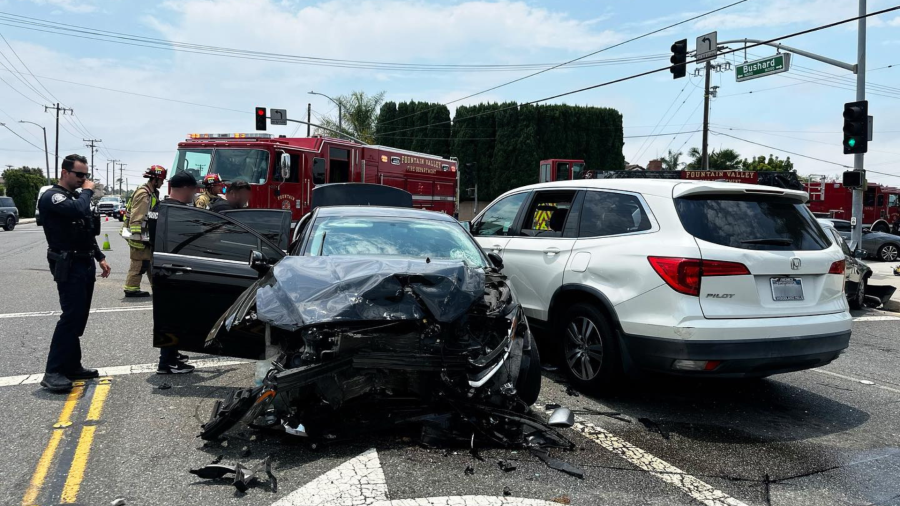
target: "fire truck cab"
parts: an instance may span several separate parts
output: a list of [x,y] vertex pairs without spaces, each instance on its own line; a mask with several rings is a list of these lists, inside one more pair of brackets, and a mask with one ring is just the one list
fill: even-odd
[[292,221],[297,222],[310,208],[312,189],[319,185],[331,183],[361,182],[387,185],[405,190],[412,194],[415,207],[452,214],[456,212],[457,160],[381,146],[366,145],[342,139],[323,137],[298,138],[278,137],[262,133],[239,133],[235,134],[191,134],[187,140],[179,143],[171,173],[186,171],[199,181],[208,173],[217,173],[225,183],[242,179],[251,184],[250,208],[286,209],[292,211]]
[[[804,185],[810,196],[808,204],[812,212],[818,217],[850,220],[852,212],[852,189],[846,188],[838,181],[826,181],[824,176],[811,175],[809,182]],[[892,187],[883,186],[875,183],[869,183],[863,195],[863,225],[876,232],[889,232],[891,224],[900,213],[900,189]]]
[[549,159],[540,161],[540,165],[539,182],[544,182],[574,180],[585,179],[585,164],[584,160],[568,159]]

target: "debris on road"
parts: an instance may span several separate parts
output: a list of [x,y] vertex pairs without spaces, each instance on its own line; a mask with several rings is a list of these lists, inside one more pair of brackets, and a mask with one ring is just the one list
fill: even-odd
[[666,440],[670,439],[669,433],[662,428],[659,424],[647,418],[642,417],[637,420],[650,432],[656,432],[660,434]]
[[530,452],[544,462],[548,467],[563,472],[580,479],[584,479],[584,471],[568,463],[552,457],[551,458],[547,449],[543,448],[531,448]]
[[505,472],[509,472],[513,471],[517,469],[517,466],[508,461],[502,459],[497,462],[500,469]]
[[111,502],[111,506],[126,506],[126,499],[121,497],[120,497],[118,498],[117,498]]
[[512,493],[510,487],[508,486],[504,486],[503,491],[503,495],[506,496],[511,496]]
[[189,472],[203,479],[215,480],[224,478],[229,474],[233,475],[232,484],[239,492],[244,493],[259,482],[257,475],[260,468],[264,468],[266,474],[269,487],[273,492],[277,492],[277,479],[273,473],[271,467],[271,456],[267,456],[260,464],[252,468],[248,467],[241,463],[237,463],[233,466],[225,465],[217,463],[219,459],[205,466],[195,469],[191,469]]
[[464,474],[467,475],[474,475],[475,471],[474,469],[471,465],[467,465],[464,471]]
[[558,407],[551,413],[548,424],[553,427],[572,427],[574,424],[574,414],[568,408],[562,407]]
[[172,387],[172,385],[168,383],[164,382],[157,386],[157,388],[160,390],[164,390],[171,389]]
[[580,393],[576,390],[570,385],[569,384],[566,388],[566,394],[570,396],[576,397],[580,397]]

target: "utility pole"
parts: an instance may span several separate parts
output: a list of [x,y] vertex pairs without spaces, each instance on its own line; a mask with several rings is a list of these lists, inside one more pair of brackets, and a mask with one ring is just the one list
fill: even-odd
[[307,116],[307,137],[311,137],[311,103],[308,103]]
[[92,180],[94,177],[94,155],[96,148],[96,143],[103,141],[100,139],[83,139],[83,141],[87,143],[86,146],[91,148],[91,172],[90,176]]
[[41,128],[43,132],[44,141],[45,159],[47,175],[47,184],[50,185],[51,183],[49,167],[49,158],[47,140],[46,128],[39,124],[30,121],[20,120],[19,123],[27,123],[35,125]]
[[123,167],[128,164],[119,163],[120,176],[119,179],[119,194],[122,195],[122,185],[123,171]]
[[[107,182],[112,189],[113,193],[115,193],[115,181],[114,183],[115,175],[115,164],[121,160],[112,159],[107,161]],[[110,174],[109,173],[109,164],[112,163],[113,170],[112,173],[113,179],[109,178]]]
[[[854,153],[854,171],[862,172],[863,187],[854,189],[852,195],[852,216],[856,221],[851,233],[851,248],[855,251],[860,248],[862,236],[863,216],[863,200],[866,179],[864,167],[864,153]],[[865,101],[866,44],[866,18],[864,17],[867,13],[866,0],[859,0],[859,9],[858,32],[858,54],[856,72],[857,76],[856,101]]]
[[59,174],[59,123],[60,111],[64,115],[67,111],[71,114],[74,113],[73,109],[61,107],[59,103],[57,103],[53,106],[45,106],[45,112],[55,108],[56,114],[56,124],[55,147],[55,176],[58,180]]
[[702,156],[701,169],[705,171],[709,170],[708,141],[709,119],[710,86],[712,67],[711,62],[707,61],[705,65],[705,78],[704,101],[703,137],[702,142]]

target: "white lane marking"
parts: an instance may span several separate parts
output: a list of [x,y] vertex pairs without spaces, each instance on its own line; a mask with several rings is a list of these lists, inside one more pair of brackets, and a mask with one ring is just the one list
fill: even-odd
[[[97,308],[89,310],[90,314],[101,313],[126,312],[131,311],[143,311],[152,310],[153,306],[151,305],[134,305],[136,306],[131,306],[104,308]],[[51,316],[58,316],[62,314],[61,311],[41,311],[39,312],[34,312],[12,313],[0,314],[0,319],[11,318],[46,317]]]
[[900,393],[900,389],[890,387],[878,384],[871,380],[856,378],[821,369],[810,369],[810,371],[833,376],[865,385],[873,386],[881,389],[895,393]]
[[557,506],[558,503],[537,499],[510,497],[470,495],[399,499],[388,499],[389,494],[387,484],[377,452],[374,448],[337,466],[314,479],[288,495],[274,502],[271,506],[346,506],[350,505],[369,506]]
[[[98,369],[100,376],[117,376],[134,374],[149,373],[156,371],[158,364],[154,363],[140,364],[120,366],[104,367]],[[34,384],[39,383],[43,377],[43,373],[37,374],[19,375],[0,377],[0,387]],[[210,359],[202,359],[188,362],[198,368],[208,368],[229,366],[249,363],[252,361],[235,359],[215,358]]]
[[699,479],[660,459],[604,429],[598,427],[577,415],[576,422],[573,428],[588,438],[601,446],[654,476],[674,486],[698,501],[708,506],[747,506],[742,502],[733,498]]
[[859,317],[852,318],[854,322],[881,321],[900,321],[900,317],[890,316],[863,316]]

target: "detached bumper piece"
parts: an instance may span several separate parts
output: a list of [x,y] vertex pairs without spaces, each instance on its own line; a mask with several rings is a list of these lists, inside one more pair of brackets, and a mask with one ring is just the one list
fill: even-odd
[[203,479],[218,480],[226,478],[229,475],[233,475],[231,483],[240,493],[246,493],[251,487],[255,486],[259,483],[258,474],[262,468],[267,476],[267,484],[269,489],[273,492],[277,492],[277,479],[272,470],[272,465],[271,456],[267,456],[258,466],[252,468],[248,467],[241,463],[238,463],[232,466],[214,463],[195,469],[191,469],[189,472]]

